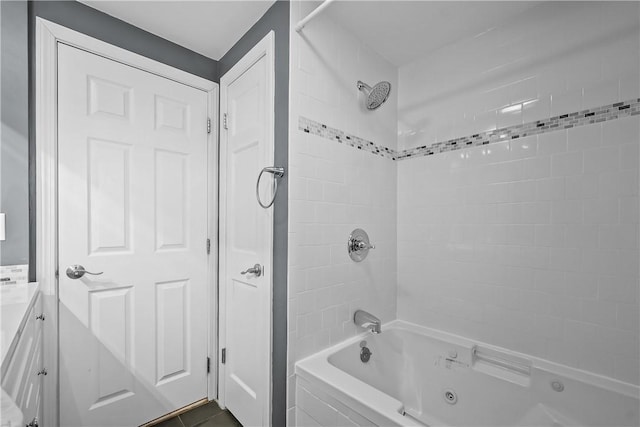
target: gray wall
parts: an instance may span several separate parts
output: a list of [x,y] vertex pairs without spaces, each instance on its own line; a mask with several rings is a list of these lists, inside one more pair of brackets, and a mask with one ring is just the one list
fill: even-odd
[[[75,1],[31,1],[29,5],[28,15],[29,19],[30,83],[30,94],[29,115],[32,119],[29,123],[29,148],[30,152],[29,173],[29,200],[31,208],[30,215],[30,264],[35,265],[35,161],[35,107],[34,103],[35,87],[35,18],[40,17],[136,53],[210,80],[218,82],[218,62],[108,15]],[[31,280],[35,279],[35,272],[31,271]],[[26,76],[26,66],[20,71]]]
[[[17,114],[22,127],[22,138],[16,145],[19,149],[13,163],[16,167],[13,176],[18,177],[12,181],[24,199],[29,195],[28,200],[16,205],[17,217],[23,220],[21,236],[23,258],[29,247],[29,261],[32,266],[35,260],[35,119],[34,93],[35,37],[35,17],[39,16],[115,45],[197,75],[217,82],[242,56],[271,30],[275,32],[276,77],[275,88],[275,163],[288,168],[288,97],[289,75],[289,1],[277,1],[266,13],[219,62],[210,59],[77,2],[57,1],[37,1],[28,3],[28,14],[24,2],[15,7],[17,16],[11,19],[15,24],[15,40],[10,44],[21,53],[23,59],[12,65],[11,71],[24,79],[29,71],[29,89],[15,85],[13,96],[20,100],[15,106],[22,104]],[[273,426],[285,426],[286,412],[287,307],[287,263],[288,213],[287,202],[288,187],[286,176],[281,185],[274,207],[274,292],[273,301],[274,319],[273,342]],[[2,80],[5,74],[4,20],[6,5],[2,0]],[[27,15],[29,20],[28,45],[26,31]],[[6,108],[3,91],[2,114]],[[29,46],[29,67],[25,60]],[[28,211],[30,226],[25,226]],[[4,186],[3,182],[2,189],[4,210]],[[26,104],[28,98],[30,102],[27,111]],[[4,151],[3,147],[3,172],[4,176]],[[36,278],[32,270],[31,279]],[[25,142],[28,134],[29,143]]]
[[[272,29],[275,33],[275,164],[288,169],[288,116],[289,84],[289,2],[280,0],[276,2],[265,14],[219,61],[219,72],[221,77],[258,42]],[[287,250],[288,228],[288,180],[286,174],[279,186],[277,197],[274,206],[274,243],[273,312],[273,387],[272,391],[273,403],[272,426],[286,426],[286,374],[287,352]]]
[[1,1],[0,6],[0,61],[1,65],[0,76],[0,103],[1,107],[0,118],[1,122],[0,139],[0,212],[6,213],[6,240],[0,243],[0,265],[27,264],[29,256],[29,229],[28,214],[29,210],[28,189],[28,94],[27,5],[27,1]]
[[32,1],[30,5],[31,31],[33,36],[35,29],[35,15],[136,53],[213,81],[218,81],[217,65],[216,61],[178,45],[76,1]]

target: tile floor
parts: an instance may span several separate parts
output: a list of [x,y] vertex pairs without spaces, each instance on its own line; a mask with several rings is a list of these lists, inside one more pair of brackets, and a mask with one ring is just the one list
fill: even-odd
[[178,416],[174,417],[156,425],[155,427],[243,427],[233,416],[229,411],[220,409],[218,405],[213,400],[211,402],[193,409]]

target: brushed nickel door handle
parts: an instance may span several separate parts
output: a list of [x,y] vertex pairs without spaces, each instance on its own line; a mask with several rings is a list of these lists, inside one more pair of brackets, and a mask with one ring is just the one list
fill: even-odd
[[262,267],[260,264],[256,264],[252,267],[247,269],[248,270],[243,271],[240,273],[241,275],[250,274],[254,274],[258,277],[262,275]]
[[71,279],[78,279],[82,277],[86,274],[93,275],[99,275],[103,274],[103,272],[93,273],[86,270],[85,269],[82,265],[70,265],[66,270],[66,275]]

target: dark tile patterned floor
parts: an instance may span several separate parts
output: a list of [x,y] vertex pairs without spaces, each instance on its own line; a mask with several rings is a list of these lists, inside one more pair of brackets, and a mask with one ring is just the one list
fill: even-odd
[[233,416],[229,411],[220,409],[216,402],[212,401],[211,402],[193,409],[178,416],[174,417],[156,425],[155,427],[243,427]]

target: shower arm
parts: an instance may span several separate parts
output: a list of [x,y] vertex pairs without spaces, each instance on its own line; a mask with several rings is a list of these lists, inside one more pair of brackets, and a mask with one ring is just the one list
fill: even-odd
[[373,88],[367,84],[359,80],[357,83],[357,86],[358,90],[362,90],[363,88],[370,92]]
[[310,21],[325,10],[334,0],[326,0],[304,18],[297,23],[295,27],[296,32],[300,32],[306,25]]

